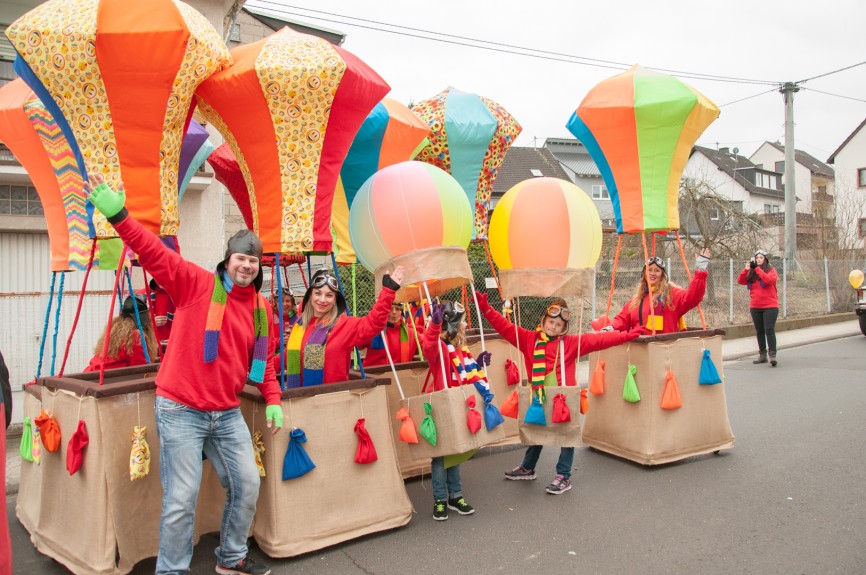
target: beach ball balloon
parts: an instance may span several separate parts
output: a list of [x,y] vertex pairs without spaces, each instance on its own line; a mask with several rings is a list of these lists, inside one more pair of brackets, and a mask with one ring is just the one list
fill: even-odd
[[489,231],[489,243],[492,257],[499,268],[503,289],[508,296],[525,295],[548,297],[555,295],[587,296],[587,274],[591,275],[600,254],[602,241],[601,222],[597,209],[588,195],[573,183],[555,178],[530,178],[519,183],[506,192],[496,206],[491,217]]
[[863,283],[864,279],[864,271],[857,269],[850,271],[848,279],[851,286],[855,289],[859,289]]
[[399,265],[403,265],[405,276],[402,289],[398,292],[398,301],[418,301],[425,297],[424,283],[432,298],[473,279],[465,251],[472,238],[473,212],[465,193],[457,180],[439,168],[419,161],[406,161],[386,167],[372,175],[359,189],[350,210],[349,231],[352,244],[361,264],[375,274],[377,291],[381,284],[381,277]]

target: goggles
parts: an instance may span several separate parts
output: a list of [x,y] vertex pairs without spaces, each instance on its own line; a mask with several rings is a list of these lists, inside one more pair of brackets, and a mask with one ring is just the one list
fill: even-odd
[[549,305],[546,310],[546,315],[552,318],[561,317],[564,321],[568,322],[570,318],[571,311],[567,308],[555,304]]
[[665,260],[657,256],[653,256],[648,259],[646,263],[646,266],[653,264],[659,267],[664,271],[666,270],[666,265]]
[[336,277],[332,275],[328,272],[322,272],[314,278],[311,284],[312,288],[320,288],[326,285],[335,292],[339,291],[339,286]]
[[769,253],[765,250],[761,249],[757,249],[754,256],[761,255],[765,257],[765,259],[769,257]]

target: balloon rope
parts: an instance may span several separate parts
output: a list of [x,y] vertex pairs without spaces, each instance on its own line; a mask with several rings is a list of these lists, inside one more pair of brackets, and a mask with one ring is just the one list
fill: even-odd
[[[480,309],[477,298],[476,289],[475,291],[474,283],[470,282],[470,287],[475,310],[477,314],[479,326],[480,340],[482,352],[486,352],[486,348],[484,336],[484,331],[482,319]],[[481,367],[483,370],[483,366],[478,366]]]
[[57,273],[55,270],[52,274],[48,304],[44,321],[40,347],[39,358],[37,366],[35,378],[38,379],[41,375],[41,371],[45,346],[50,318],[50,314],[53,303],[54,291]]
[[[578,342],[577,355],[575,369],[576,386],[579,386],[579,363],[581,355],[582,331],[582,327],[584,307],[584,303],[583,298],[578,298],[580,303],[580,307],[578,329]],[[563,385],[565,385],[565,374],[563,370]],[[564,357],[564,350],[563,352],[563,359]]]
[[488,240],[484,240],[483,242],[488,263],[492,274],[496,282],[497,289],[500,295],[500,299],[504,301],[504,298],[500,282],[494,266],[489,248]]
[[[461,286],[461,304],[463,305],[464,309],[468,309],[467,292],[465,284]],[[467,323],[467,328],[472,329],[471,313],[466,313]]]
[[651,255],[654,256],[656,255],[656,235],[655,233],[651,233],[651,251],[652,249]]
[[52,345],[51,371],[51,375],[54,376],[57,351],[57,342],[61,309],[63,292],[66,272],[65,271],[61,273],[59,289],[58,288],[57,304],[54,327]]
[[91,251],[83,280],[77,308],[71,329],[68,337],[63,359],[58,376],[63,375],[71,344],[77,325],[79,319],[85,293],[90,272],[92,268],[97,247],[97,239],[93,237]]
[[[445,362],[444,357],[441,350],[441,342],[438,342],[438,347],[440,363],[443,379],[443,389],[447,389],[449,386],[449,382],[447,378],[445,366]],[[427,299],[431,306],[431,314],[432,312],[432,300],[426,281],[422,283]],[[434,383],[434,392],[435,390],[435,381]]]
[[129,294],[132,299],[136,328],[141,341],[143,354],[147,364],[151,364],[152,362],[150,358],[146,340],[139,312],[145,310],[138,310],[138,301],[134,296],[131,275],[128,268],[123,271],[128,283]]
[[[351,278],[352,276],[352,314],[357,316],[357,307],[356,274],[356,268],[357,264],[353,264],[351,267],[352,271]],[[352,359],[353,367],[358,370],[359,362],[359,358],[357,355],[353,354]]]
[[[689,269],[683,247],[678,231],[679,230],[675,230],[675,235],[679,248],[684,267],[686,272],[690,283],[692,280],[692,275]],[[702,326],[702,329],[706,330],[707,326],[705,319],[700,303],[697,306]]]
[[654,317],[655,317],[654,310],[654,295],[648,279],[648,268],[649,254],[648,254],[646,238],[643,232],[640,232],[643,247],[645,263],[643,273],[647,286],[649,301],[649,316],[648,318],[649,322],[652,326],[652,334],[655,335],[655,327],[656,323]]
[[620,255],[622,235],[617,235],[617,243],[614,263],[611,275],[611,281],[609,295],[605,312],[605,317],[609,318],[612,301],[614,293],[616,272],[618,267],[618,260]]
[[[519,333],[518,326],[521,321],[521,314],[520,301],[519,296],[514,298],[512,308],[514,310],[514,322],[513,322],[515,333],[515,346],[518,351],[518,371],[520,371],[520,366],[522,362],[522,351],[520,350]],[[527,379],[531,384],[532,379],[529,371],[530,367],[528,363],[525,367]]]
[[302,280],[304,285],[305,291],[309,288],[308,287],[307,279],[304,273],[303,268],[300,262],[297,263],[299,269]]
[[104,385],[104,377],[105,367],[110,340],[113,320],[114,306],[118,292],[118,285],[119,285],[127,249],[125,244],[119,257],[118,267],[115,274],[115,279],[111,299],[110,312],[105,332],[102,355],[102,359],[99,372],[99,385]]
[[408,322],[411,326],[419,357],[420,357],[420,361],[424,361],[424,357],[419,337],[416,323],[414,317],[412,317],[411,309],[411,305],[405,304],[407,309],[409,313]]
[[388,362],[391,369],[401,397],[401,399],[406,399],[401,383],[388,346],[386,330],[382,329],[381,335]]
[[[286,347],[283,308],[283,292],[280,271],[278,267],[280,253],[275,253],[275,263],[272,269],[272,278],[276,276],[276,293],[272,300],[278,302],[277,308],[278,318],[277,328],[279,332],[279,343],[280,347],[279,351],[280,363],[280,389],[284,392],[287,388],[287,381],[285,351],[285,345]],[[274,289],[274,283],[272,280],[272,292]],[[288,317],[284,319],[288,322]]]
[[[338,285],[338,289],[345,301],[345,293],[341,281],[339,273],[337,271],[337,265],[334,253],[331,253],[331,258],[333,269],[333,273],[337,280]],[[361,360],[360,351],[358,347],[354,346],[353,350],[362,379],[366,379],[366,375]],[[346,311],[347,315],[351,316],[352,315],[347,306]],[[308,257],[308,262],[310,261]]]
[[[155,337],[157,333],[155,305],[156,295],[151,292],[148,277],[146,270],[142,267],[143,278],[145,294],[150,307],[150,311],[149,316],[151,325],[153,329]],[[162,347],[162,343],[157,338],[157,346],[158,356],[161,362],[163,356]]]

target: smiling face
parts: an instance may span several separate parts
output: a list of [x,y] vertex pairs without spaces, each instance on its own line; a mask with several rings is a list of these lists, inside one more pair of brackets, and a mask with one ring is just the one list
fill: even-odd
[[295,304],[293,298],[290,296],[284,296],[283,303],[283,316],[289,316],[294,312],[295,308]]
[[226,272],[233,283],[242,287],[246,287],[253,283],[259,272],[259,258],[249,255],[241,253],[232,253],[226,265]]
[[566,326],[566,322],[560,317],[551,317],[546,315],[543,319],[542,324],[542,329],[548,337],[556,337],[564,333]]
[[388,317],[387,322],[393,325],[398,324],[402,316],[403,311],[402,304],[392,304]]
[[335,292],[325,285],[321,287],[313,289],[310,297],[313,308],[314,316],[318,318],[322,317],[328,314],[335,305],[336,301],[336,292]]
[[662,268],[655,264],[651,263],[647,267],[645,272],[648,285],[653,287],[658,285],[662,278],[664,274]]
[[756,264],[759,266],[763,265],[766,260],[765,256],[762,254],[756,254],[755,257]]

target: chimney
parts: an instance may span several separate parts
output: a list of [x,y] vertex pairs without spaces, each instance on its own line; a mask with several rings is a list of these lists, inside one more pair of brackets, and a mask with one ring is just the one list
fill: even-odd
[[721,147],[719,150],[720,153],[726,154],[730,154],[730,148],[726,147]]

